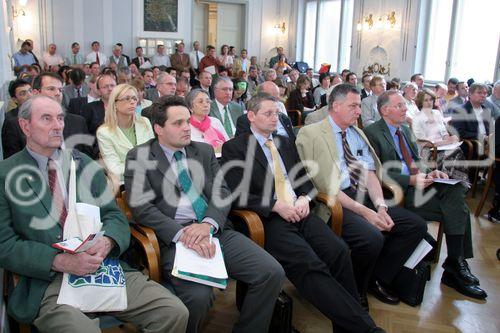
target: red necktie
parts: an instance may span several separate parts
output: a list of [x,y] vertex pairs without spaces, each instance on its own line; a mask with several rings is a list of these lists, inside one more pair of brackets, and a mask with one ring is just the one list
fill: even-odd
[[400,149],[403,156],[403,158],[406,164],[410,171],[410,174],[413,175],[418,174],[419,170],[415,165],[413,159],[411,155],[408,151],[406,147],[405,140],[399,128],[396,131],[396,135],[398,136]]
[[140,57],[139,59],[140,61],[140,65],[143,65],[143,61],[144,63],[143,58],[144,57]]
[[57,167],[53,159],[48,159],[48,173],[49,187],[53,197],[53,201],[52,203],[55,207],[51,209],[59,216],[59,222],[64,229],[64,224],[68,213],[66,208],[62,191],[57,178]]
[[99,55],[97,51],[96,54],[96,62],[100,65]]

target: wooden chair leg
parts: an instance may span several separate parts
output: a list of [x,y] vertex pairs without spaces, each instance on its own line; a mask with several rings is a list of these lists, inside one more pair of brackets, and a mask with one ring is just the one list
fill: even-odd
[[439,261],[442,243],[444,231],[444,223],[439,222],[439,227],[437,237],[436,245],[436,249],[434,259],[434,263],[438,263]]
[[488,170],[487,181],[484,188],[482,196],[474,213],[475,218],[476,217],[480,216],[481,212],[487,198],[489,190],[492,184],[493,178],[493,174],[494,170],[493,168],[493,164],[489,166]]
[[474,173],[474,177],[472,185],[471,194],[471,198],[474,198],[476,193],[477,186],[479,175],[479,168],[475,168]]

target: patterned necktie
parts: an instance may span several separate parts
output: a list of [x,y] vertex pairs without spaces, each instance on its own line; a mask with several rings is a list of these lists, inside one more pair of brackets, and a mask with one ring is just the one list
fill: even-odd
[[395,133],[398,136],[400,149],[403,156],[403,158],[407,166],[410,171],[410,175],[413,175],[418,174],[419,170],[415,165],[413,159],[411,155],[408,151],[406,147],[405,140],[399,128],[398,128]]
[[230,121],[229,110],[227,106],[224,106],[224,112],[225,110],[224,117],[224,128],[228,136],[231,138],[233,137],[231,122]]
[[357,188],[360,184],[364,184],[363,174],[364,168],[363,166],[352,153],[348,141],[347,143],[346,132],[344,131],[341,132],[342,141],[342,145],[345,159],[349,173],[350,182],[352,187]]
[[144,63],[143,57],[139,57],[140,65],[142,66]]
[[198,223],[202,223],[201,222],[205,216],[205,213],[208,206],[206,201],[203,198],[197,191],[195,187],[193,186],[192,181],[182,161],[184,157],[182,151],[176,151],[174,154],[174,158],[176,159],[177,163],[178,181],[180,185],[182,190],[188,197],[192,205],[192,207],[196,215]]
[[281,166],[279,153],[274,143],[270,138],[265,142],[265,146],[270,149],[274,169],[275,191],[277,199],[283,201],[293,205],[294,200],[292,195],[287,189],[285,176]]
[[96,52],[96,61],[100,66],[99,54],[100,53]]
[[49,186],[53,199],[52,204],[55,206],[52,209],[59,218],[59,222],[64,229],[64,224],[68,213],[65,204],[64,199],[61,188],[58,181],[57,172],[57,167],[55,161],[52,159],[48,159],[48,176]]

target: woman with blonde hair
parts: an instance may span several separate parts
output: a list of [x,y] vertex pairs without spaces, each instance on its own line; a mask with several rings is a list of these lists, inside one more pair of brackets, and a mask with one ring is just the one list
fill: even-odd
[[125,159],[129,150],[138,145],[146,142],[154,137],[153,131],[150,123],[148,119],[136,114],[136,107],[139,99],[137,89],[128,84],[120,84],[114,88],[110,95],[108,106],[105,112],[104,122],[98,129],[96,134],[98,142],[100,153],[107,171],[117,177],[122,184],[125,165]]

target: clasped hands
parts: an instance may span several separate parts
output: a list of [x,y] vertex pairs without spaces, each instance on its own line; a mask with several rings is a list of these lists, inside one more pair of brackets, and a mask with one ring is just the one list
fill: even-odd
[[105,236],[101,238],[90,248],[87,251],[73,254],[67,253],[60,253],[55,256],[52,266],[53,271],[68,273],[80,276],[84,276],[96,272],[102,262],[108,255],[114,246],[114,241],[110,238]]
[[272,211],[277,213],[285,220],[290,223],[295,223],[300,221],[308,216],[310,212],[309,204],[309,200],[304,196],[300,196],[293,205],[281,200],[277,200],[275,204],[272,209]]
[[208,258],[212,258],[215,254],[215,245],[210,240],[210,233],[213,226],[206,222],[201,223],[193,223],[183,228],[183,232],[178,241],[182,242],[185,247],[192,249],[198,253],[201,257]]

